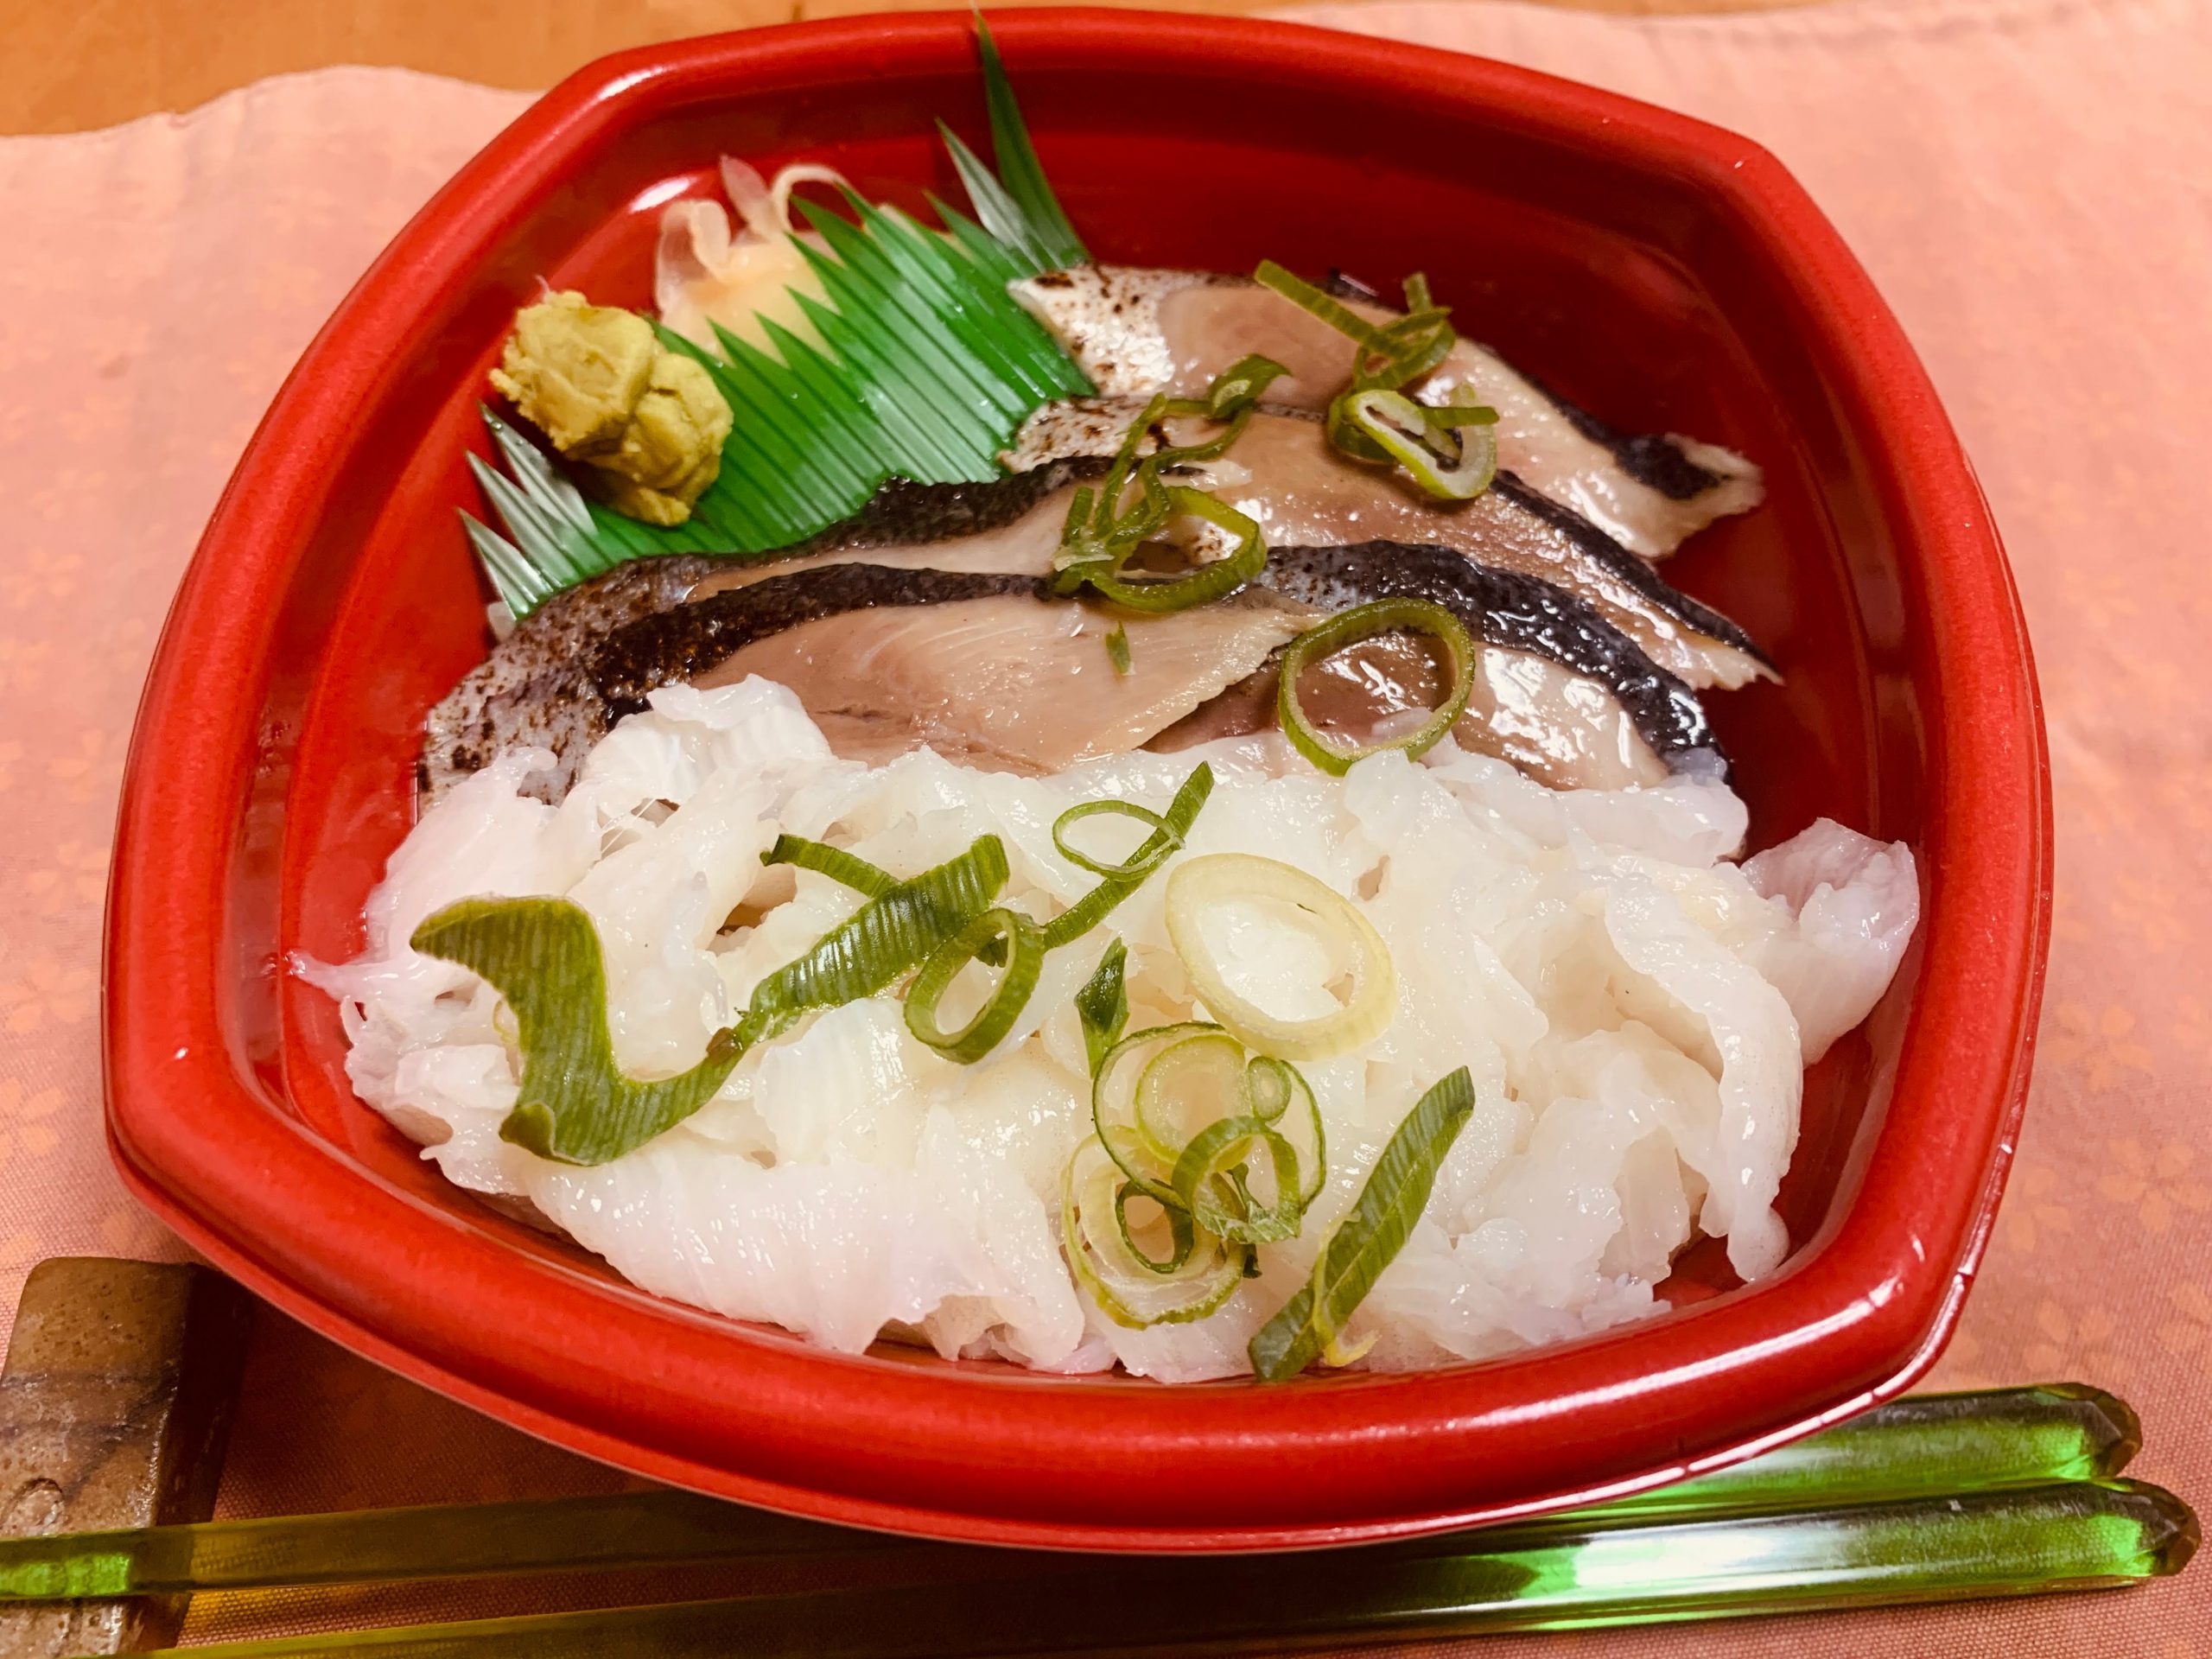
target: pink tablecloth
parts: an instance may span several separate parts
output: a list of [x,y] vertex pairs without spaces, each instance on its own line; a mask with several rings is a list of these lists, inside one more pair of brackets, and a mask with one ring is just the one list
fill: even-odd
[[[1628,20],[1484,3],[1313,8],[1304,17],[1493,54],[1615,87],[1741,129],[1779,152],[1842,226],[1924,354],[1982,474],[2013,555],[2043,669],[2058,794],[2060,904],[2041,1061],[2022,1152],[1994,1250],[1937,1382],[1960,1385],[2078,1376],[2119,1389],[2141,1408],[2150,1436],[2139,1473],[2209,1498],[2206,1364],[2212,1357],[2212,1152],[2202,1145],[2212,1009],[2200,939],[2212,922],[2212,703],[2202,681],[2212,613],[2196,491],[2212,455],[2212,10],[2201,0],[1936,0],[1682,20]],[[518,96],[391,71],[338,70],[260,85],[192,114],[81,137],[0,139],[10,252],[0,264],[0,773],[16,815],[0,845],[0,1321],[30,1262],[62,1251],[174,1255],[177,1246],[124,1197],[108,1168],[99,1120],[95,1026],[99,908],[118,775],[137,686],[168,594],[226,474],[287,365],[363,264],[416,205],[524,102]],[[260,1336],[224,1504],[240,1512],[605,1486],[613,1477],[480,1421],[270,1319]],[[1493,1644],[1484,1651],[2190,1655],[2212,1646],[2212,1573],[2121,1596]],[[195,1616],[200,1630],[240,1628],[244,1612],[213,1606]]]

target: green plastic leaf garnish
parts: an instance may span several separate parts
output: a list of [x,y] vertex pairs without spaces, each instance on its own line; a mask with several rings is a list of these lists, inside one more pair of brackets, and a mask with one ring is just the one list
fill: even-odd
[[1074,1001],[1084,1035],[1089,1068],[1094,1077],[1103,1057],[1119,1039],[1128,1021],[1129,1011],[1126,991],[1127,945],[1117,936],[1105,951],[1094,975],[1077,992]]
[[981,14],[976,17],[977,42],[997,172],[1007,196],[1020,213],[1026,234],[1049,266],[1065,267],[1088,262],[1090,256],[1065,213],[1039,160],[995,40]]
[[1470,1072],[1464,1066],[1447,1075],[1424,1095],[1398,1127],[1370,1172],[1357,1199],[1323,1247],[1309,1282],[1251,1338],[1248,1351],[1255,1373],[1262,1381],[1281,1381],[1295,1376],[1330,1350],[1381,1274],[1399,1252],[1429,1199],[1439,1167],[1472,1114],[1476,1098]]
[[772,319],[760,319],[767,349],[718,329],[715,352],[662,330],[661,342],[705,365],[734,415],[720,474],[680,526],[646,525],[587,499],[529,440],[486,412],[503,472],[475,459],[474,470],[505,534],[463,512],[465,532],[504,602],[520,619],[556,594],[640,556],[670,553],[747,554],[787,547],[855,514],[888,476],[927,483],[985,482],[1002,475],[997,458],[1023,420],[1043,404],[1092,390],[1078,367],[1007,290],[1009,281],[1088,259],[1044,175],[988,29],[976,23],[998,176],[948,130],[945,141],[985,226],[932,200],[943,232],[847,192],[848,218],[807,201],[799,208],[828,249],[798,244],[824,294],[795,296],[820,343],[806,341]]

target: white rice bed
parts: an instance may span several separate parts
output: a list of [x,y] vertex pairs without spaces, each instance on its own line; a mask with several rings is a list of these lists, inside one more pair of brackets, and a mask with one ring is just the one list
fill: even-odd
[[[1888,984],[1917,920],[1912,855],[1826,822],[1738,866],[1745,809],[1725,786],[1686,779],[1644,791],[1554,792],[1446,742],[1418,764],[1386,753],[1330,780],[1270,736],[1096,762],[1046,779],[967,771],[923,750],[879,767],[837,760],[790,692],[759,678],[709,691],[671,687],[606,736],[557,808],[517,793],[543,753],[510,752],[423,814],[367,905],[367,951],[349,965],[298,964],[341,1003],[353,1086],[465,1189],[527,1205],[647,1291],[854,1352],[891,1327],[955,1354],[1072,1372],[1112,1367],[1176,1382],[1246,1373],[1249,1338],[1296,1289],[1395,1125],[1430,1084],[1466,1065],[1478,1099],[1411,1237],[1351,1321],[1369,1369],[1416,1369],[1560,1340],[1651,1314],[1672,1256],[1699,1231],[1719,1237],[1747,1281],[1774,1271],[1789,1244],[1773,1204],[1797,1135],[1803,1066],[1862,1019]],[[1058,1246],[1059,1176],[1090,1124],[1084,1044],[1071,999],[1115,932],[1128,942],[1132,1027],[1202,1017],[1163,922],[1164,870],[1078,944],[1051,954],[1022,1019],[990,1057],[961,1067],[913,1040],[888,995],[821,1014],[746,1058],[699,1114],[615,1162],[584,1169],[542,1160],[497,1137],[518,1087],[511,1016],[473,973],[408,947],[423,917],[468,895],[565,894],[591,914],[604,944],[615,1052],[633,1076],[684,1069],[766,975],[801,953],[860,902],[828,878],[760,865],[779,831],[837,842],[904,877],[1000,835],[1013,866],[1007,900],[1044,919],[1095,884],[1053,849],[1050,827],[1068,805],[1111,795],[1160,808],[1200,759],[1217,779],[1182,856],[1235,850],[1291,861],[1353,899],[1387,941],[1399,979],[1395,1020],[1363,1049],[1302,1066],[1325,1115],[1331,1176],[1295,1240],[1262,1249],[1264,1271],[1206,1320],[1135,1332],[1107,1321],[1077,1287]],[[1209,921],[1242,992],[1284,1015],[1323,1009],[1335,967],[1311,937],[1254,907],[1221,906]],[[726,925],[741,904],[758,925]]]

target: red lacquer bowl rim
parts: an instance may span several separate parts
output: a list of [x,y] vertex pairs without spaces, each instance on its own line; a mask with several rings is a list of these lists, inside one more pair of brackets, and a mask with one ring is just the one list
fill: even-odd
[[[1014,68],[1106,61],[1236,69],[1382,86],[1687,177],[1786,264],[1845,423],[1882,441],[1867,466],[1942,668],[1927,709],[1935,753],[1926,861],[1944,883],[1892,1097],[1849,1223],[1774,1282],[1649,1327],[1476,1369],[1278,1388],[1166,1389],[977,1376],[954,1367],[842,1358],[607,1296],[365,1177],[263,1098],[235,1039],[229,988],[256,966],[233,960],[230,877],[244,794],[261,764],[274,615],[317,518],[352,410],[406,349],[410,320],[468,277],[471,254],[503,216],[639,107],[757,81],[823,85],[887,52],[938,60],[968,49],[966,14],[923,14],[794,25],[633,51],[589,67],[524,112],[413,219],[334,315],[276,398],[229,484],[177,597],[145,692],[125,781],[108,922],[104,1033],[111,1145],[130,1188],[191,1243],[270,1301],[353,1350],[531,1433],[659,1479],[820,1519],[979,1541],[1084,1548],[1211,1550],[1308,1546],[1409,1535],[1522,1515],[1709,1469],[1837,1420],[1905,1388],[1940,1351],[1986,1243],[2022,1103],[2047,933],[2051,852],[2042,728],[2023,621],[1986,505],[1923,368],[1862,270],[1811,200],[1770,156],[1737,135],[1597,91],[1486,60],[1291,25],[1116,11],[1009,13],[994,23]],[[1251,1493],[1244,1517],[1198,1525],[1135,1511],[1073,1520],[1045,1495],[1072,1480],[1113,1486],[1113,1471],[1173,1468],[1176,1488]],[[830,1491],[747,1472],[764,1446],[788,1460],[817,1445],[880,1473]],[[1642,1437],[1649,1455],[1626,1478],[1577,1452]],[[1480,1469],[1489,1497],[1439,1497],[1439,1467]],[[1314,1510],[1313,1485],[1344,1479],[1357,1493],[1338,1515]]]

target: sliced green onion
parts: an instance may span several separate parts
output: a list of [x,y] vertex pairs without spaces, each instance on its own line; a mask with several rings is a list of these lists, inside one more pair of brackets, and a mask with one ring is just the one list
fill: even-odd
[[[1104,479],[1095,490],[1086,486],[1074,492],[1054,558],[1055,593],[1069,596],[1086,583],[1132,608],[1154,612],[1177,610],[1221,597],[1255,576],[1264,564],[1265,548],[1255,523],[1200,491],[1162,483],[1162,469],[1213,459],[1225,453],[1245,429],[1262,391],[1288,370],[1275,360],[1252,353],[1216,377],[1204,398],[1178,399],[1155,394],[1128,428]],[[1177,581],[1137,583],[1122,582],[1119,573],[1131,554],[1179,513],[1205,518],[1236,537],[1236,550],[1224,562],[1237,566],[1233,576],[1212,564]],[[1213,436],[1192,444],[1169,445],[1163,432],[1154,454],[1139,458],[1144,442],[1166,418],[1201,416],[1225,423]],[[1135,503],[1124,509],[1122,503],[1133,482],[1138,493]],[[1116,664],[1121,668],[1127,648],[1125,634]]]
[[1139,1125],[1138,1090],[1150,1063],[1162,1050],[1180,1040],[1201,1034],[1220,1033],[1221,1027],[1208,1022],[1189,1020],[1125,1034],[1105,1051],[1094,1070],[1091,1112],[1096,1135],[1116,1165],[1142,1191],[1166,1205],[1179,1205],[1170,1182],[1175,1159],[1179,1155],[1179,1143],[1160,1142],[1156,1152]]
[[[1192,1137],[1177,1161],[1170,1182],[1199,1228],[1229,1240],[1250,1244],[1280,1242],[1297,1236],[1305,1211],[1299,1155],[1285,1137],[1253,1116],[1238,1115],[1217,1119]],[[1262,1205],[1253,1197],[1242,1164],[1255,1146],[1268,1152],[1275,1195],[1273,1205]],[[1215,1197],[1216,1185],[1225,1187],[1236,1208],[1228,1208]]]
[[615,1063],[607,1025],[605,968],[596,931],[582,909],[562,899],[480,899],[449,906],[425,919],[412,938],[415,950],[465,965],[494,987],[513,1011],[524,1064],[517,1103],[501,1124],[501,1137],[550,1160],[582,1165],[601,1164],[620,1156],[687,1117],[712,1096],[747,1049],[783,1033],[803,1012],[842,1005],[880,990],[928,957],[985,909],[1009,876],[1003,845],[987,836],[958,857],[874,896],[802,956],[760,982],[743,1018],[712,1037],[701,1063],[677,1077],[643,1083],[624,1075]]
[[1262,260],[1255,269],[1253,276],[1258,283],[1273,290],[1363,346],[1378,348],[1382,332],[1335,297],[1296,276],[1272,260]]
[[1132,652],[1125,626],[1117,623],[1105,637],[1105,645],[1110,660],[1117,675],[1125,677],[1131,672],[1133,665]]
[[[1047,947],[1057,948],[1085,935],[1142,883],[1143,876],[1133,878],[1109,878],[1045,926]],[[1214,785],[1211,767],[1202,762],[1184,781],[1163,816],[1163,824],[1132,857],[1131,863],[1140,864],[1149,855],[1154,842],[1171,847],[1185,838]]]
[[1105,951],[1094,975],[1076,995],[1075,1002],[1084,1039],[1088,1065],[1094,1078],[1107,1052],[1119,1040],[1129,1016],[1125,980],[1127,950],[1123,941],[1116,937]]
[[1425,274],[1415,272],[1404,283],[1407,313],[1382,327],[1368,321],[1342,302],[1269,261],[1263,261],[1255,272],[1255,279],[1347,336],[1356,346],[1349,387],[1329,405],[1325,427],[1332,444],[1342,453],[1368,462],[1400,465],[1427,493],[1443,499],[1469,499],[1488,488],[1496,473],[1496,435],[1487,429],[1465,436],[1465,429],[1492,427],[1497,411],[1476,406],[1430,408],[1403,394],[1402,389],[1440,367],[1458,342],[1447,308],[1434,305]]
[[1153,614],[1179,612],[1224,598],[1254,580],[1266,568],[1267,549],[1257,522],[1211,495],[1194,488],[1167,486],[1164,493],[1175,512],[1205,519],[1225,530],[1237,539],[1234,550],[1224,557],[1197,567],[1185,575],[1161,580],[1129,582],[1118,575],[1118,564],[1095,569],[1083,567],[1082,582],[1103,596],[1130,609]]
[[[1082,803],[1064,811],[1054,822],[1052,838],[1064,859],[1092,874],[1109,880],[1141,881],[1184,844],[1182,834],[1170,826],[1164,816],[1136,804],[1115,798]],[[1122,816],[1148,826],[1154,832],[1130,858],[1119,864],[1103,863],[1070,845],[1066,836],[1070,825],[1096,816]]]
[[[958,1064],[972,1064],[989,1052],[1012,1027],[1029,1000],[1039,974],[1045,950],[1043,931],[1027,917],[1008,907],[987,910],[931,955],[910,985],[905,1001],[905,1024],[916,1039]],[[988,945],[1003,941],[1005,967],[990,996],[964,1027],[948,1033],[938,1022],[938,1002],[963,969],[982,956]]]
[[[1094,1071],[1093,1120],[1099,1141],[1120,1169],[1131,1191],[1195,1218],[1199,1235],[1255,1245],[1294,1236],[1326,1173],[1321,1120],[1311,1089],[1292,1067],[1265,1056],[1249,1060],[1242,1046],[1219,1026],[1185,1021],[1132,1033],[1109,1047]],[[1244,1160],[1254,1147],[1264,1150],[1274,1190],[1271,1201],[1255,1197]]]
[[1255,353],[1240,359],[1215,378],[1205,397],[1205,412],[1214,420],[1227,421],[1253,407],[1268,385],[1289,373],[1286,365]]
[[1254,1336],[1248,1349],[1255,1373],[1262,1382],[1287,1380],[1332,1349],[1344,1357],[1336,1340],[1383,1270],[1396,1255],[1428,1202],[1438,1170],[1472,1113],[1476,1097],[1470,1073],[1464,1066],[1444,1077],[1421,1097],[1392,1135],[1367,1179],[1355,1204],[1324,1245],[1307,1284]]
[[1166,1046],[1146,1062],[1136,1081],[1134,1121],[1140,1142],[1150,1156],[1172,1167],[1197,1134],[1223,1117],[1238,1115],[1244,1100],[1244,1054],[1242,1046],[1225,1031],[1216,1028],[1185,1036]]
[[[1162,1205],[1161,1224],[1170,1233],[1166,1257],[1148,1256],[1129,1235],[1127,1208],[1133,1197],[1120,1169],[1096,1137],[1085,1139],[1071,1159],[1063,1180],[1062,1236],[1071,1270],[1106,1317],[1130,1329],[1196,1320],[1216,1312],[1241,1284],[1250,1254],[1245,1247],[1191,1233],[1188,1246],[1181,1243],[1189,1221],[1176,1224],[1174,1210]],[[1165,1272],[1154,1264],[1162,1259],[1175,1262]]]
[[1470,499],[1489,488],[1497,470],[1496,411],[1484,410],[1433,410],[1394,390],[1370,388],[1346,392],[1332,404],[1330,415],[1332,432],[1339,422],[1353,429],[1400,466],[1430,495],[1445,499]]
[[752,996],[752,1011],[764,1017],[841,1006],[882,990],[928,958],[985,912],[1009,877],[1004,847],[995,835],[979,837],[966,852],[872,899],[802,956],[762,981]]
[[871,898],[882,897],[898,885],[897,877],[848,850],[806,838],[780,833],[772,847],[760,855],[764,866],[786,865],[815,871]]
[[[1165,910],[1168,932],[1200,1001],[1226,1030],[1259,1053],[1287,1059],[1317,1059],[1349,1052],[1371,1040],[1388,1027],[1396,1009],[1396,981],[1387,948],[1371,923],[1346,899],[1315,877],[1281,861],[1243,854],[1214,854],[1186,861],[1169,878]],[[1214,906],[1234,901],[1271,903],[1291,910],[1349,970],[1352,986],[1349,999],[1330,1014],[1313,1018],[1286,1019],[1268,1013],[1232,988],[1205,936],[1200,919]]]
[[[1151,1272],[1163,1275],[1177,1274],[1187,1265],[1199,1240],[1196,1226],[1186,1210],[1155,1198],[1132,1182],[1123,1182],[1115,1189],[1113,1214],[1119,1241],[1132,1259]],[[1138,1237],[1139,1228],[1130,1221],[1129,1206],[1133,1202],[1154,1204],[1160,1213],[1150,1230],[1156,1238],[1160,1226],[1167,1229],[1167,1254],[1156,1257],[1149,1254]]]
[[[1278,679],[1278,721],[1294,747],[1323,771],[1341,777],[1359,760],[1385,750],[1397,750],[1417,759],[1447,734],[1464,710],[1473,685],[1477,663],[1474,642],[1464,623],[1445,607],[1418,599],[1389,599],[1349,607],[1299,637],[1286,650]],[[1446,696],[1416,732],[1393,741],[1350,747],[1339,747],[1311,722],[1300,699],[1299,683],[1304,671],[1318,660],[1369,639],[1396,631],[1427,633],[1444,645],[1452,677]]]
[[715,1033],[699,1064],[674,1077],[644,1082],[625,1076],[615,1060],[607,1016],[607,987],[600,939],[588,912],[565,898],[471,899],[446,906],[423,921],[410,940],[415,950],[466,966],[496,989],[513,1013],[524,1064],[516,1104],[500,1127],[502,1137],[548,1159],[579,1165],[602,1164],[645,1142],[693,1113],[715,1093],[760,1030],[758,1023]]
[[1272,1056],[1255,1056],[1248,1067],[1245,1078],[1249,1111],[1282,1135],[1299,1156],[1303,1173],[1298,1187],[1301,1211],[1316,1198],[1327,1176],[1325,1126],[1313,1090],[1298,1069]]

